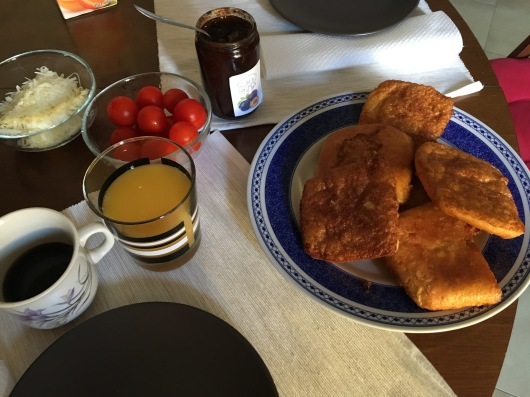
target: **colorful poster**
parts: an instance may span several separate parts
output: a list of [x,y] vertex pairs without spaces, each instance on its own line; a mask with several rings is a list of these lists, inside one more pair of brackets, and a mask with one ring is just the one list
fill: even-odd
[[117,4],[118,0],[57,0],[57,3],[63,15],[64,19],[67,19],[92,12],[93,11],[113,6]]

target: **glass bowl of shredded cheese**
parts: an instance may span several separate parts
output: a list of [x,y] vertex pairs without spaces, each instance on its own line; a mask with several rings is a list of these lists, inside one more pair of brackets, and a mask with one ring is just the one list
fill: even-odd
[[83,112],[96,92],[96,82],[90,67],[83,59],[74,54],[58,50],[37,50],[17,55],[0,62],[0,139],[2,143],[23,151],[46,151],[62,146],[76,138],[80,134]]

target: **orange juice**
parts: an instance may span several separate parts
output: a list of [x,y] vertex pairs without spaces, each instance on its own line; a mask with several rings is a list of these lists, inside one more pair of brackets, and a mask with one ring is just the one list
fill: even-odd
[[[196,169],[192,158],[187,151],[168,139],[154,136],[142,136],[128,140],[126,144],[133,143],[141,146],[144,153],[128,162],[117,160],[114,155],[116,150],[123,146],[123,142],[113,145],[99,155],[88,168],[83,179],[83,194],[89,206],[102,220],[115,237],[120,246],[127,252],[136,264],[153,271],[164,271],[174,269],[189,262],[198,250],[201,242],[200,210],[197,196]],[[171,150],[155,154],[152,145],[165,149],[170,146]]]
[[[121,226],[119,232],[128,237],[143,238],[156,236],[171,230],[183,222],[190,247],[194,242],[194,237],[189,196],[191,187],[190,177],[176,167],[160,163],[152,163],[129,169],[119,176],[110,184],[103,197],[102,210],[104,215],[119,222]],[[123,223],[136,223],[131,226]]]

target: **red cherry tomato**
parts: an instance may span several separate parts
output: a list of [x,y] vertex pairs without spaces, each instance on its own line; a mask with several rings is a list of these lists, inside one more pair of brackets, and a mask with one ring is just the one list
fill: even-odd
[[175,107],[177,103],[184,99],[187,99],[188,97],[187,93],[180,89],[176,88],[173,88],[166,91],[163,95],[163,104],[165,108],[168,112],[173,113]]
[[199,134],[197,129],[192,123],[185,121],[179,121],[174,124],[169,131],[169,138],[182,146],[186,146],[196,138]]
[[168,125],[168,129],[170,129],[173,124],[175,124],[175,121],[171,115],[169,115],[165,118],[167,118]]
[[136,103],[132,99],[125,96],[119,96],[112,98],[107,106],[107,114],[111,122],[115,125],[121,127],[129,127],[135,124],[138,113],[138,109]]
[[136,142],[128,142],[130,143],[125,143],[117,147],[113,152],[113,157],[116,159],[128,162],[133,161],[141,157],[141,145]]
[[175,122],[170,114],[166,116],[167,122],[167,126],[165,130],[159,135],[162,137],[169,138],[169,132],[172,126]]
[[149,135],[160,135],[167,129],[168,123],[165,112],[162,108],[153,105],[149,105],[144,107],[138,112],[137,123],[140,130]]
[[163,107],[163,95],[161,91],[158,87],[152,86],[145,86],[139,90],[136,96],[136,103],[139,109],[149,105],[153,105],[159,107]]
[[147,157],[151,160],[157,159],[172,154],[176,149],[176,145],[172,144],[169,142],[158,140],[148,140],[143,143],[141,149],[141,153],[142,157]]
[[201,103],[197,100],[192,98],[188,98],[178,102],[174,109],[173,113],[173,117],[175,121],[186,121],[191,122],[198,130],[202,127],[206,121],[207,117],[207,113],[205,109]]
[[129,127],[119,127],[112,132],[109,139],[109,144],[112,145],[121,141],[127,139],[139,136],[138,132],[133,128]]
[[201,146],[202,143],[200,142],[196,142],[198,143],[194,144],[192,148],[188,149],[188,151],[190,154],[194,152],[199,150]]

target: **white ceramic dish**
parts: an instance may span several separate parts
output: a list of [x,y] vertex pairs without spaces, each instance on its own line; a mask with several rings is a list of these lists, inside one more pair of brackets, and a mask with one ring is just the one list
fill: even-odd
[[[491,317],[511,304],[529,284],[529,230],[522,237],[506,240],[484,234],[477,240],[502,289],[502,301],[496,305],[449,311],[429,311],[419,308],[396,283],[380,261],[360,261],[340,265],[312,259],[304,252],[301,242],[298,219],[298,207],[305,181],[312,176],[321,144],[327,135],[348,125],[356,124],[367,93],[348,93],[325,99],[301,110],[278,124],[263,141],[253,160],[249,176],[247,197],[250,216],[257,238],[270,260],[287,277],[319,302],[363,324],[394,331],[423,333],[445,331],[469,326]],[[485,125],[465,112],[456,109],[441,139],[445,143],[459,148],[493,164],[509,179],[509,186],[525,225],[529,225],[530,174],[521,159],[501,137]]]

